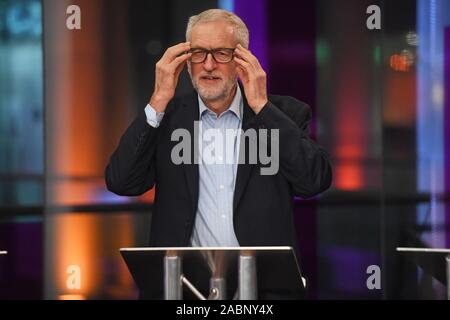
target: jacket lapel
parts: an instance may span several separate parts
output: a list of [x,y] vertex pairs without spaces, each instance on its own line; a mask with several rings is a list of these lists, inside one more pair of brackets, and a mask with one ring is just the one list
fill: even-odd
[[[240,151],[245,152],[245,163],[238,164],[236,180],[233,201],[233,212],[235,213],[239,203],[245,191],[252,170],[255,165],[249,163],[249,156],[248,154],[249,148],[246,148],[244,144],[245,142],[241,134],[240,141]],[[239,82],[241,90],[243,99],[243,117],[242,128],[243,132],[251,128],[255,129],[254,118],[255,114],[248,104],[243,87]]]
[[180,127],[187,129],[189,131],[191,139],[191,164],[183,164],[187,186],[190,194],[192,198],[192,209],[194,213],[196,212],[198,203],[199,185],[199,174],[198,161],[194,160],[198,158],[198,150],[195,148],[197,145],[194,140],[199,137],[195,137],[194,130],[195,122],[199,120],[199,110],[198,97],[196,91],[193,90],[185,99],[183,102],[183,105],[181,117],[181,123]]
[[[183,165],[187,186],[192,199],[192,208],[194,212],[197,210],[199,191],[199,172],[198,161],[194,161],[198,156],[197,144],[195,143],[195,139],[194,130],[195,121],[199,121],[199,108],[197,91],[193,90],[183,101],[182,116],[180,127],[188,130],[191,137],[191,150],[193,151],[191,155],[191,164],[187,164]],[[244,193],[252,170],[255,165],[249,163],[248,148],[243,147],[245,142],[241,134],[240,141],[241,150],[246,153],[245,154],[246,163],[238,164],[235,188],[233,199],[233,211],[235,212]],[[255,129],[254,118],[255,114],[249,106],[242,85],[239,83],[241,89],[243,101],[243,112],[242,129],[244,132],[248,129],[252,128]]]

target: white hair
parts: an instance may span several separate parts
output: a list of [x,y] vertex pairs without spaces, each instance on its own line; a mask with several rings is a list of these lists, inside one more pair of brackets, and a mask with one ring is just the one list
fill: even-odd
[[233,28],[235,37],[238,43],[240,43],[243,47],[248,48],[249,44],[249,32],[247,27],[243,21],[238,16],[231,12],[221,9],[210,9],[200,13],[189,18],[186,30],[186,41],[190,41],[190,35],[193,28],[197,23],[203,22],[224,21],[230,24]]

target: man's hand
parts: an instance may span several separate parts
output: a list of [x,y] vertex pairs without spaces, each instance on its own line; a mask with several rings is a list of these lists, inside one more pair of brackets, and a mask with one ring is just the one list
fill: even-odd
[[256,114],[258,114],[268,101],[267,96],[266,74],[256,57],[248,50],[239,44],[238,44],[234,52],[235,53],[234,60],[238,65],[237,70],[244,87],[245,94],[249,105]]
[[160,60],[156,63],[155,74],[155,86],[154,91],[149,103],[157,112],[164,112],[169,102],[173,98],[178,81],[179,76],[188,58],[190,58],[191,54],[186,52],[190,49],[190,42],[184,42],[168,48]]

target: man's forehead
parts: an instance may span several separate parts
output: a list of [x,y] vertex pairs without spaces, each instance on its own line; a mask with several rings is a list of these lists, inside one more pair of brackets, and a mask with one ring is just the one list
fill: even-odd
[[216,21],[212,22],[203,22],[196,24],[193,28],[191,32],[191,45],[194,46],[209,48],[227,47],[235,45],[235,40],[234,31],[233,27],[229,24],[225,22],[221,21]]

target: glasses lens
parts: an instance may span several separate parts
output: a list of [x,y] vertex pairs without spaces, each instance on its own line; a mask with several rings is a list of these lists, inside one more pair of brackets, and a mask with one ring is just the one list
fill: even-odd
[[201,50],[195,50],[197,51],[192,51],[192,53],[191,58],[190,58],[193,63],[199,63],[204,61],[207,53],[205,51]]
[[224,49],[216,51],[213,52],[215,60],[222,63],[226,63],[231,61],[233,54],[234,53],[230,50],[222,50]]
[[227,63],[231,61],[233,57],[233,50],[231,49],[224,49],[210,50],[195,49],[191,51],[192,54],[190,60],[194,63],[201,63],[205,61],[208,54],[208,53],[212,53],[213,56],[215,60],[216,61],[220,63]]

